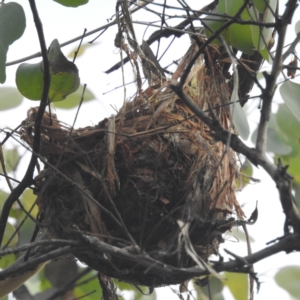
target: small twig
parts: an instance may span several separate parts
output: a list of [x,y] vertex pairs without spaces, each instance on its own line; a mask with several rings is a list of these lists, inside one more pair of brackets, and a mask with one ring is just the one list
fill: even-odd
[[282,56],[282,61],[285,61],[288,57],[288,56],[294,52],[296,47],[300,41],[300,32],[297,33],[299,34],[297,34],[295,39],[294,40],[290,45],[288,49],[286,51]]
[[73,62],[74,64],[76,59],[81,46],[84,38],[87,31],[87,29],[85,28],[81,39],[78,47],[74,54]]
[[[226,22],[213,33],[202,45],[198,50],[185,69],[181,77],[179,86],[182,88],[187,78],[189,73],[199,56],[209,44],[225,30],[232,24],[236,22],[238,19],[240,15],[248,4],[249,0],[246,0],[242,6],[239,9],[235,16],[231,19]],[[205,26],[204,22],[203,25]]]
[[75,276],[71,276],[73,277],[65,284],[61,287],[53,294],[49,297],[44,299],[45,300],[54,300],[64,295],[67,291],[72,290],[75,285],[76,281],[90,272],[91,272],[92,269],[88,267]]
[[61,152],[56,164],[56,168],[58,166],[61,160],[64,153],[65,149],[67,146],[72,137],[72,133],[74,129],[75,125],[76,122],[78,117],[81,106],[84,100],[84,96],[86,88],[87,85],[85,83],[83,86],[83,89],[81,97],[80,102],[77,109],[73,123],[73,124],[69,132],[68,138],[67,139]]
[[[14,61],[9,62],[4,65],[9,66],[21,63],[28,60],[43,56],[40,51],[36,53],[31,55]],[[115,19],[114,21],[95,29],[90,31],[85,34],[85,37],[87,37],[100,31],[108,29],[108,28],[117,24],[117,22]],[[60,43],[60,47],[63,47],[78,41],[82,39],[82,35],[76,37],[61,44]],[[131,13],[134,13],[142,8],[143,8],[143,6],[139,6],[132,10]],[[147,4],[148,3],[144,4],[147,5]]]
[[[247,254],[250,255],[252,254],[251,244],[249,235],[246,224],[243,224],[242,227],[245,233],[247,244]],[[250,285],[249,292],[249,300],[253,300],[254,298],[254,280],[253,276],[250,275],[249,278]],[[254,275],[254,266],[252,265],[250,269],[250,270]]]
[[[169,37],[173,35],[177,37],[179,37],[188,32],[182,30],[190,23],[189,20],[185,20],[174,27],[171,27],[165,28],[162,30],[160,29],[153,33],[146,42],[149,46],[156,41],[162,37],[166,37],[165,38]],[[211,10],[216,6],[217,2],[218,1],[214,1],[209,4],[201,9],[201,10],[193,12],[198,16],[200,16],[206,13],[210,10]],[[108,74],[119,69],[121,65],[121,62],[119,62],[104,73]],[[123,60],[124,65],[125,64],[129,61],[128,57]],[[145,22],[144,25],[146,25]],[[158,27],[161,28],[161,26]]]

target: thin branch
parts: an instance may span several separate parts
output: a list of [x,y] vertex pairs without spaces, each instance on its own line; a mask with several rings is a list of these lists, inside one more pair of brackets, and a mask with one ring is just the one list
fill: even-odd
[[1,246],[6,225],[10,210],[14,202],[17,200],[27,187],[31,185],[33,178],[34,169],[37,161],[37,154],[39,153],[40,145],[40,133],[41,125],[44,112],[46,107],[48,96],[51,78],[46,45],[42,26],[34,0],[29,0],[30,5],[36,27],[41,49],[43,59],[44,77],[44,84],[42,96],[38,112],[36,117],[34,130],[33,153],[30,160],[27,170],[23,178],[18,186],[12,191],[10,195],[5,202],[1,215],[0,220],[0,244]]
[[[246,0],[242,6],[239,9],[235,16],[231,19],[226,22],[213,33],[202,45],[198,50],[187,66],[182,75],[180,81],[180,87],[182,88],[187,78],[189,73],[199,56],[209,44],[225,30],[232,24],[236,22],[238,18],[248,4],[249,0]],[[205,26],[204,22],[203,25]]]
[[289,47],[283,55],[282,57],[282,61],[286,61],[284,60],[287,59],[288,56],[294,52],[296,47],[300,41],[300,32],[297,33],[299,34],[297,34],[295,39],[294,40],[290,45]]
[[[85,38],[102,30],[105,30],[117,24],[117,20],[115,20],[105,25],[99,27],[95,29],[85,33],[84,38]],[[33,59],[38,57],[43,56],[41,52],[37,52],[37,53],[31,55],[14,61],[9,62],[4,65],[9,66],[21,63],[28,60]],[[63,47],[69,45],[82,39],[82,35],[76,37],[61,44],[60,43],[60,47]],[[136,12],[141,9],[146,5],[149,3],[145,2],[145,4],[138,6],[132,10],[131,9],[131,14]],[[121,17],[121,20],[123,20],[123,17]]]
[[262,96],[262,101],[263,101],[260,120],[258,127],[256,146],[256,150],[260,153],[264,153],[266,151],[267,131],[268,123],[270,118],[273,95],[277,87],[276,81],[282,69],[282,56],[283,50],[287,27],[290,23],[294,12],[297,6],[297,0],[289,0],[286,6],[286,9],[281,19],[277,17],[277,22],[276,29],[278,33],[278,38],[275,57],[274,58],[271,72],[270,74],[264,73],[266,81],[266,87],[263,91]]
[[[197,267],[185,268],[176,268],[154,259],[144,253],[136,253],[110,245],[101,241],[97,238],[85,236],[85,242],[80,244],[79,242],[69,241],[58,241],[73,244],[72,246],[67,246],[30,259],[29,261],[16,264],[0,272],[0,280],[4,280],[4,279],[35,267],[40,264],[50,259],[57,258],[68,253],[72,253],[76,256],[80,253],[87,251],[95,251],[95,253],[102,253],[130,261],[140,264],[142,266],[146,267],[159,276],[163,277],[164,279],[169,278],[168,284],[182,282],[188,279],[196,276],[209,275],[210,272],[205,269]],[[300,251],[300,241],[299,234],[292,234],[286,236],[273,245],[265,248],[257,252],[244,257],[238,257],[237,259],[222,263],[217,262],[210,266],[217,272],[227,271],[240,272],[245,272],[255,263],[282,251],[289,253],[293,251]],[[41,249],[39,253],[45,252]]]
[[[161,29],[154,32],[146,41],[149,46],[156,41],[162,38],[163,37],[167,38],[173,35],[177,37],[181,37],[182,35],[186,33],[187,32],[182,30],[189,25],[190,21],[188,20],[184,20],[184,21],[173,27],[169,27],[162,30]],[[214,1],[209,4],[198,11],[194,11],[195,15],[200,16],[207,13],[207,12],[211,10],[216,6],[217,2],[218,1]],[[119,69],[121,66],[121,62],[119,62],[104,73],[108,74]],[[129,58],[128,57],[123,60],[124,64],[128,62]]]

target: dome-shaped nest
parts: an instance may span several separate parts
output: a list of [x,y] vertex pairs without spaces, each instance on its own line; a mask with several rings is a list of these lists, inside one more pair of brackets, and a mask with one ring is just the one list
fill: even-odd
[[[44,169],[35,179],[38,196],[38,206],[44,217],[43,222],[54,237],[68,239],[79,239],[84,235],[92,235],[101,241],[140,256],[137,262],[115,255],[91,252],[78,253],[77,258],[103,274],[128,282],[150,286],[157,286],[178,283],[178,279],[163,275],[140,262],[143,257],[150,257],[158,261],[176,268],[186,268],[196,266],[199,261],[205,261],[211,254],[216,253],[224,232],[229,229],[233,213],[240,219],[243,213],[235,198],[236,162],[235,153],[211,137],[209,128],[195,116],[166,84],[155,90],[149,88],[134,100],[125,104],[116,116],[103,120],[96,126],[77,129],[72,129],[58,120],[56,115],[45,113],[42,122],[41,148],[40,154],[47,162]],[[216,63],[213,70],[206,67],[203,59],[199,58],[188,79],[184,90],[202,110],[212,117],[217,117],[225,129],[230,129],[230,114],[227,104],[230,98],[230,92],[221,71],[221,66]],[[33,141],[33,126],[37,110],[33,108],[28,111],[28,117],[23,124],[23,139],[31,146]],[[218,49],[209,49],[217,62]],[[179,65],[176,75],[182,69],[184,65]],[[188,55],[196,49],[193,45]]]

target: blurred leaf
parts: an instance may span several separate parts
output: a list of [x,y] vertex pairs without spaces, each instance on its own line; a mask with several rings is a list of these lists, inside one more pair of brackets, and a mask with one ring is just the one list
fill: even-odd
[[300,31],[300,19],[295,25],[295,31],[297,35]]
[[8,267],[10,265],[15,262],[16,258],[14,254],[11,254],[3,256],[0,258],[0,269],[4,269]]
[[267,5],[267,1],[268,3],[269,1],[256,0],[252,0],[252,2],[256,9],[261,13],[263,13],[265,10]]
[[278,110],[276,114],[276,120],[280,130],[284,132],[288,139],[288,145],[291,146],[292,150],[289,154],[289,156],[294,156],[299,155],[300,150],[300,146],[299,145],[298,140],[300,136],[300,132],[294,129],[300,127],[300,123],[297,119],[291,112],[285,104],[280,104]]
[[235,102],[239,99],[238,92],[238,74],[234,72],[234,88],[232,93],[230,102],[234,103],[230,105],[230,109],[233,123],[239,134],[243,140],[247,140],[250,134],[250,130],[247,118],[240,104],[241,103]]
[[10,87],[1,87],[0,90],[0,110],[6,110],[19,106],[22,102],[23,98],[16,88]]
[[276,283],[282,288],[286,290],[291,296],[295,297],[295,299],[299,299],[300,291],[300,267],[298,266],[288,266],[282,268],[276,273],[275,278]]
[[61,259],[54,261],[52,261],[45,266],[45,275],[52,285],[54,287],[60,288],[67,284],[68,282],[77,276],[78,270],[77,264],[75,260],[64,258],[66,259]]
[[52,288],[52,286],[50,282],[46,277],[45,272],[45,268],[42,268],[38,275],[39,275],[39,281],[40,287],[39,285],[41,292],[43,292],[47,290]]
[[16,300],[35,300],[28,290],[26,286],[23,283],[19,288],[14,291],[13,292],[13,296],[14,296]]
[[239,177],[236,181],[236,187],[240,189],[243,189],[251,180],[248,178],[251,177],[252,177],[253,172],[253,168],[251,163],[247,160],[245,160],[245,161],[241,167],[239,171]]
[[[35,226],[35,224],[31,219],[27,218],[25,222],[22,225],[20,229],[19,236],[19,244],[22,245],[26,243],[29,243],[33,233]],[[18,225],[20,224],[21,220],[25,217],[25,213],[22,211],[20,214],[19,218],[17,219],[18,221]]]
[[5,66],[6,60],[6,56],[9,46],[23,35],[26,25],[26,20],[23,8],[19,3],[11,2],[6,4],[1,2],[0,7],[0,83],[4,83],[6,79]]
[[[79,280],[78,280],[76,288],[74,290],[74,294],[75,294],[77,298],[82,297],[87,294],[84,298],[86,300],[97,300],[102,299],[102,291],[97,277],[81,285],[79,285],[80,283],[85,281],[93,277],[96,273],[97,272],[90,272],[84,276]],[[92,294],[88,295],[90,292],[94,292]]]
[[5,201],[7,199],[8,195],[9,194],[1,190],[0,191],[0,211],[1,211]]
[[209,276],[209,281],[210,279],[209,286],[201,287],[198,285],[194,283],[194,287],[195,287],[198,293],[198,295],[197,300],[208,299],[209,299],[209,292],[208,287],[210,288],[210,292],[213,300],[224,300],[222,293],[224,286],[221,280],[213,276]]
[[[247,54],[252,55],[255,49],[261,50],[265,48],[265,44],[264,41],[268,42],[271,37],[272,31],[270,28],[261,28],[255,25],[244,25],[234,23],[224,30],[222,31],[221,35],[229,45]],[[231,16],[235,16],[239,9],[244,4],[244,0],[223,0],[218,3],[216,9],[212,12],[220,15],[209,15],[204,20],[205,30],[208,37],[212,35],[212,33],[219,29],[228,19],[224,18],[223,15]],[[250,8],[245,8],[240,16],[242,20],[248,21],[250,20],[255,22],[260,10],[264,10],[264,22],[268,23],[273,22],[274,18],[272,11],[274,11],[277,4],[277,0],[273,0],[269,1],[270,8],[265,9],[265,1],[263,5],[257,1],[255,5]],[[217,39],[212,42],[218,44],[221,42]]]
[[[81,85],[79,89],[75,92],[67,97],[64,101],[58,102],[53,103],[53,106],[63,109],[70,109],[78,106],[80,102],[82,95],[83,90],[83,86]],[[92,93],[87,87],[85,91],[83,103],[86,102],[93,100],[95,97],[93,93]]]
[[[81,45],[79,50],[77,54],[77,58],[83,55],[88,49],[97,45],[99,44],[97,43],[91,43],[87,42],[89,43],[85,43]],[[73,59],[74,56],[76,51],[78,50],[78,46],[75,47],[71,50],[67,56],[72,59]]]
[[262,71],[258,71],[256,75],[257,80],[261,80],[265,78]]
[[[295,157],[286,156],[282,156],[280,157],[284,165],[289,165],[288,172],[290,174],[293,176],[293,182],[300,183],[300,155],[299,155]],[[276,156],[274,161],[278,161],[278,156]]]
[[[269,125],[267,131],[267,151],[270,152],[280,155],[286,155],[291,153],[292,152],[292,148],[289,144],[289,140],[285,133],[280,128],[277,123],[276,116],[275,114],[271,114]],[[251,139],[254,144],[256,144],[257,134],[257,128],[253,133]]]
[[290,81],[285,81],[281,86],[279,90],[282,97],[285,103],[296,118],[300,121],[300,104],[299,100],[300,90],[300,84]]
[[224,281],[224,285],[226,285],[230,290],[232,294],[236,300],[248,300],[248,275],[239,273],[225,272],[225,276],[227,280]]
[[[6,225],[6,226],[3,239],[3,243],[5,246],[10,239],[11,237],[15,232],[15,230],[14,226],[7,222]],[[9,246],[14,246],[18,241],[18,234],[16,234],[11,241],[10,240]]]
[[69,7],[77,7],[85,4],[88,3],[89,0],[54,0],[54,2],[56,2],[62,5]]
[[133,289],[133,285],[130,284],[126,282],[123,282],[115,280],[115,282],[114,280],[116,286],[118,286],[118,287],[121,291],[124,290],[131,290]]
[[[3,148],[3,153],[6,169],[7,172],[14,171],[20,159],[20,157],[17,148],[9,149]],[[2,165],[0,165],[0,172],[4,173],[3,172]]]
[[[37,196],[33,194],[33,190],[31,189],[26,189],[21,198],[21,202],[28,213],[30,209],[35,202],[37,197]],[[32,211],[31,210],[31,214],[34,218],[37,216],[38,212],[38,206],[35,204],[35,205]]]

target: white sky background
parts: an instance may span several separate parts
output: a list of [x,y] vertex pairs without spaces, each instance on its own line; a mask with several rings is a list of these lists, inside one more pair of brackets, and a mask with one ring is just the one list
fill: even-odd
[[[81,109],[75,127],[82,127],[95,124],[114,113],[110,105],[120,107],[124,98],[123,93],[125,89],[121,88],[109,93],[103,94],[122,84],[121,71],[107,75],[103,72],[120,60],[119,50],[114,47],[114,39],[117,32],[117,26],[112,26],[96,41],[97,45],[88,49],[84,55],[75,61],[80,72],[81,83],[86,83],[96,96],[97,100],[84,104]],[[62,43],[82,34],[85,27],[89,31],[106,24],[108,19],[113,16],[115,9],[115,0],[90,0],[88,4],[77,8],[66,8],[50,0],[36,0],[37,6],[43,26],[47,47],[55,37]],[[249,185],[243,192],[238,193],[238,197],[248,218],[252,212],[258,199],[259,218],[256,224],[248,227],[249,233],[256,240],[252,245],[253,252],[265,248],[265,243],[283,234],[284,217],[274,182],[268,176],[263,170],[254,169],[254,177],[260,179],[262,183]],[[255,265],[255,269],[262,283],[260,293],[254,297],[258,300],[267,299],[290,299],[289,295],[274,283],[273,276],[281,266],[292,265],[296,263],[300,265],[300,253],[290,254],[281,253],[275,256],[266,259]],[[22,5],[26,13],[27,25],[24,35],[9,48],[7,61],[12,61],[40,51],[39,43],[28,1],[14,0]],[[1,112],[0,126],[16,127],[25,117],[28,109],[39,104],[29,100],[25,100],[17,109]],[[176,44],[169,49],[172,59],[179,59],[189,46],[189,38],[185,36],[175,40]],[[241,256],[247,255],[246,245],[243,241],[238,243],[232,238],[228,237],[228,241],[222,246]],[[59,119],[72,125],[76,110],[63,110],[57,109],[56,112]],[[179,299],[169,288],[157,289],[159,300],[166,299]],[[7,80],[4,86],[15,86],[15,78],[16,66],[7,67]],[[153,20],[154,15],[142,11],[133,15],[133,19],[142,21]],[[252,109],[253,111],[250,117],[250,125],[253,130],[257,124],[259,119],[259,109]],[[187,2],[193,9],[199,9],[211,1],[188,0]],[[129,65],[125,69],[125,82],[133,81],[133,73]],[[135,26],[137,35],[140,43],[146,26]],[[61,49],[66,55],[78,46],[78,42]],[[126,87],[128,98],[135,90],[135,85]],[[149,28],[145,36],[146,40],[157,28]],[[161,62],[161,66],[169,65],[170,61],[166,56]],[[168,5],[180,6],[176,0],[167,0]],[[171,25],[178,24],[183,19],[175,19],[168,24]],[[93,40],[98,34],[85,38],[84,43]],[[292,39],[294,35],[293,25],[288,32]],[[228,290],[226,291],[226,300],[233,299]],[[294,21],[299,20],[299,8],[294,16]],[[165,44],[165,39],[161,39],[161,54]],[[27,63],[41,62],[41,58],[32,60]],[[6,186],[4,180],[0,179],[0,187]],[[280,97],[276,93],[275,102],[279,103]],[[157,43],[151,46],[155,54]],[[162,8],[150,6],[162,12]],[[177,16],[182,14],[181,10],[176,12]],[[283,7],[286,1],[280,1]],[[164,3],[160,0],[155,0],[159,3]]]

